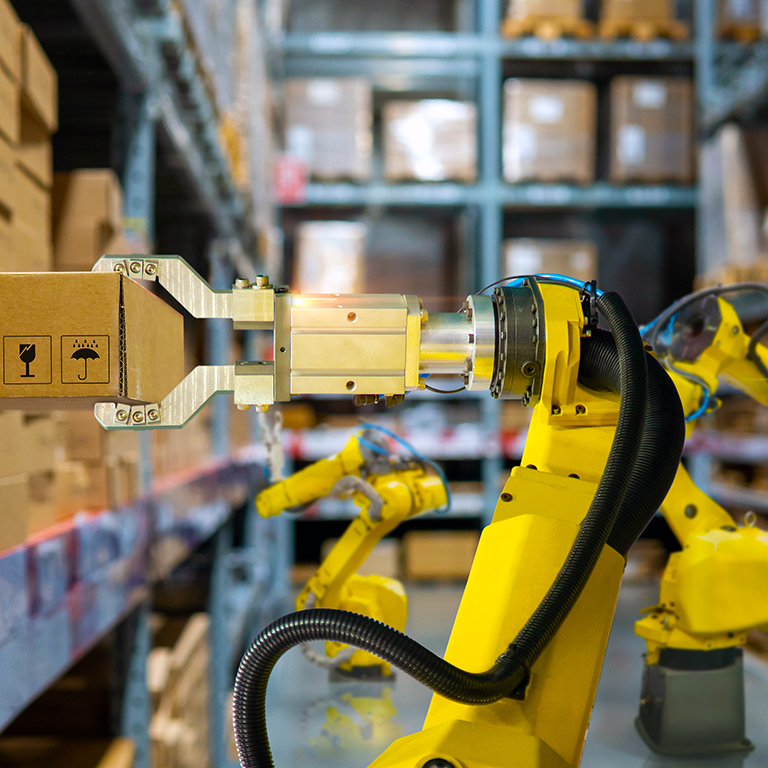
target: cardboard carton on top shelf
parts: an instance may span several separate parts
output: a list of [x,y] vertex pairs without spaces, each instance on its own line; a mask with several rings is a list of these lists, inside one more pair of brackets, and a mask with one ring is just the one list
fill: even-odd
[[58,130],[58,79],[55,71],[31,29],[23,24],[21,40],[22,78],[22,96],[27,104],[41,120],[51,134]]
[[418,101],[392,101],[385,104],[383,112],[384,130],[384,170],[387,180],[447,181],[452,180],[471,182],[477,178],[477,111],[474,103],[439,99],[427,99]]
[[303,160],[311,176],[325,181],[350,179],[358,181],[368,180],[371,175],[372,149],[372,84],[364,78],[289,78],[284,81],[286,149],[289,154]]
[[584,17],[582,0],[509,0],[508,17],[521,20],[540,17],[557,17],[569,19]]
[[0,0],[0,67],[17,82],[21,79],[21,26],[17,16],[11,4],[6,0]]
[[50,190],[53,182],[53,164],[51,138],[49,130],[26,104],[21,105],[20,116],[19,143],[16,150],[16,161],[18,166],[46,190]]
[[0,551],[24,543],[28,533],[28,523],[27,514],[29,499],[29,492],[26,474],[0,478]]
[[361,293],[364,289],[366,226],[357,222],[332,221],[302,222],[297,229],[296,242],[296,265],[294,281],[297,290],[304,293]]
[[652,78],[629,76],[621,76],[613,79],[610,86],[611,136],[610,177],[612,181],[642,181],[656,183],[669,181],[687,184],[693,181],[693,87],[690,78],[668,77]]
[[64,274],[0,274],[0,302],[5,310],[0,321],[0,335],[3,339],[3,357],[0,402],[8,408],[40,409],[89,407],[96,402],[152,403],[160,401],[183,377],[183,321],[181,316],[166,303],[142,287],[116,273],[68,273]]
[[573,80],[509,79],[504,84],[504,118],[503,151],[504,180],[511,182],[531,180],[542,181],[568,181],[586,184],[593,182],[595,174],[596,118],[596,89],[593,83]]
[[597,246],[591,241],[547,239],[519,238],[506,240],[502,243],[503,259],[502,272],[504,276],[526,275],[540,273],[555,273],[570,276],[586,282],[597,278]]
[[20,107],[19,84],[0,66],[0,137],[10,142],[15,146],[19,138],[19,114]]
[[5,214],[11,213],[16,205],[16,154],[13,146],[0,136],[0,207]]
[[600,18],[604,21],[644,21],[665,22],[675,17],[675,10],[672,0],[602,0],[600,11]]

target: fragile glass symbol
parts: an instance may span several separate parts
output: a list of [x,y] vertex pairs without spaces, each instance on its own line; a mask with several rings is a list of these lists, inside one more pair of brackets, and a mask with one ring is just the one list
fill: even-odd
[[35,360],[36,354],[36,344],[19,344],[19,357],[26,367],[26,372],[20,376],[23,378],[32,378],[36,376],[30,373],[30,364]]
[[91,344],[85,341],[81,343],[76,342],[73,345],[76,349],[71,356],[71,359],[80,360],[84,360],[84,371],[82,377],[79,373],[77,378],[82,381],[87,378],[87,370],[88,360],[99,359],[99,354],[94,350],[99,346],[95,341]]

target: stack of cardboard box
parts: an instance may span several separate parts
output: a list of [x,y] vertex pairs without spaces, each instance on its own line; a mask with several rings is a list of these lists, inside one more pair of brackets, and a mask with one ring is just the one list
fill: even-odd
[[623,76],[612,79],[610,89],[611,113],[611,146],[610,179],[616,182],[638,181],[649,183],[669,182],[691,184],[693,179],[693,87],[690,79],[682,77],[663,77],[655,78]]
[[505,181],[514,182],[530,180],[549,181],[570,181],[587,185],[595,180],[595,165],[597,93],[594,83],[582,81],[530,79],[512,79],[506,81],[504,88],[504,117],[503,172]]
[[52,267],[51,214],[52,155],[51,136],[58,128],[58,86],[56,74],[31,30],[20,23],[7,0],[0,0],[0,271],[47,271]]
[[439,99],[427,99],[418,101],[391,101],[386,104],[383,111],[384,157],[384,172],[387,180],[445,181],[450,180],[473,182],[477,176],[477,111],[474,103]]
[[301,223],[297,229],[296,244],[296,263],[293,286],[302,293],[358,293],[365,290],[365,255],[366,227],[363,223],[342,221],[316,221]]
[[324,181],[339,180],[367,181],[371,175],[373,137],[372,132],[372,84],[364,78],[288,78],[284,85],[286,150],[293,156],[300,158],[306,165],[310,176]]
[[147,682],[153,706],[153,714],[150,724],[151,762],[152,768],[207,768],[209,764],[209,672],[210,656],[208,636],[209,620],[207,614],[195,614],[184,623],[180,634],[175,634],[179,622],[165,621],[156,617],[161,626],[156,638],[158,646],[150,652],[147,662]]

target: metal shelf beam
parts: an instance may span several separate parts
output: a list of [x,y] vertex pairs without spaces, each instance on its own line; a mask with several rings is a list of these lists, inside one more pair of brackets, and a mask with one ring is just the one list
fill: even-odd
[[331,206],[370,206],[374,205],[403,206],[449,207],[487,204],[509,208],[551,208],[574,209],[609,208],[693,209],[697,206],[697,188],[659,185],[614,186],[605,182],[600,182],[588,187],[565,184],[465,185],[450,183],[416,183],[388,184],[377,182],[362,184],[340,183],[309,183],[304,203],[290,204],[284,207]]

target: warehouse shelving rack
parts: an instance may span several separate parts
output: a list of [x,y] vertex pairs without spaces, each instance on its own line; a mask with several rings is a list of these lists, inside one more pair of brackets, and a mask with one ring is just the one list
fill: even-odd
[[[506,61],[603,62],[663,62],[692,64],[697,47],[692,44],[658,40],[642,43],[626,40],[608,42],[562,39],[546,42],[535,38],[503,39],[499,32],[503,3],[498,0],[475,0],[475,31],[410,33],[392,32],[342,32],[286,33],[274,42],[283,77],[368,75],[376,87],[388,88],[393,81],[397,90],[427,91],[445,88],[451,82],[475,94],[478,108],[479,132],[478,140],[479,158],[478,181],[474,184],[438,183],[409,183],[389,184],[374,180],[367,184],[339,183],[308,183],[305,201],[289,208],[346,208],[376,206],[454,209],[473,209],[477,216],[477,236],[471,261],[477,286],[486,285],[497,279],[505,211],[627,210],[631,209],[696,211],[697,189],[666,185],[616,186],[602,181],[586,187],[568,184],[507,184],[501,179],[503,66]],[[469,505],[488,521],[496,503],[504,456],[498,433],[499,404],[486,397],[482,403],[482,424],[490,447],[482,461],[482,477],[486,491],[483,505]]]
[[[152,586],[163,581],[198,547],[210,540],[213,556],[208,608],[211,618],[210,724],[211,766],[226,766],[225,711],[232,684],[231,671],[244,642],[269,614],[282,612],[287,600],[289,529],[285,521],[259,519],[252,498],[263,484],[264,451],[254,446],[233,456],[229,446],[228,417],[232,404],[220,396],[213,404],[212,455],[208,463],[184,475],[152,480],[149,433],[141,433],[141,498],[128,508],[84,514],[36,535],[24,545],[0,553],[0,731],[101,639],[112,632],[114,648],[112,717],[115,733],[130,736],[136,743],[135,768],[150,767],[149,721],[150,707],[145,668],[151,645],[150,622]],[[255,239],[246,200],[237,192],[219,142],[214,110],[181,27],[167,0],[72,0],[64,5],[58,0],[13,0],[13,5],[47,48],[66,52],[67,66],[87,79],[93,75],[91,50],[102,57],[109,71],[101,79],[117,83],[119,119],[115,166],[121,169],[124,229],[153,242],[160,191],[157,186],[158,141],[167,149],[178,186],[200,216],[208,221],[209,242],[204,254],[214,287],[230,287],[235,274],[252,278],[260,270],[247,256]],[[208,330],[209,363],[230,364],[231,323],[211,321]],[[233,546],[233,510],[247,504],[240,546]],[[95,120],[102,119],[97,95],[80,88],[77,96],[89,104]]]

